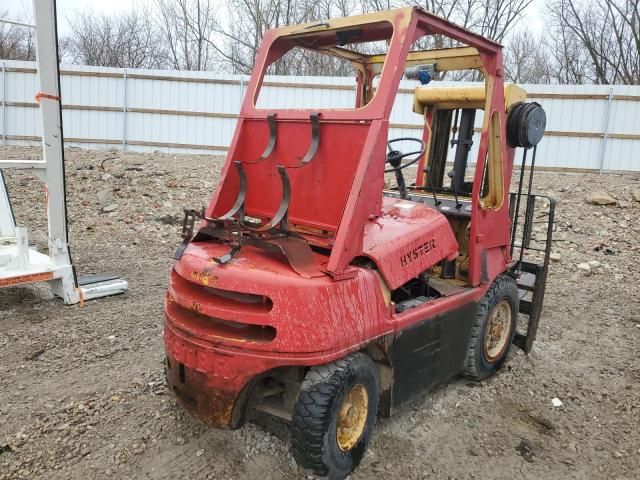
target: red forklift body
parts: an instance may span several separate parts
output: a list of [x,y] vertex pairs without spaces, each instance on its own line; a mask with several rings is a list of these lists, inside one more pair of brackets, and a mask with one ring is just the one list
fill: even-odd
[[[274,377],[283,385],[298,382],[308,368],[339,359],[351,352],[364,351],[379,364],[382,392],[381,409],[384,414],[418,387],[433,387],[464,370],[476,306],[494,280],[513,266],[508,195],[514,152],[503,136],[507,116],[501,46],[416,7],[268,30],[258,55],[219,184],[207,209],[199,215],[192,211],[185,218],[185,242],[177,252],[165,304],[165,340],[168,383],[182,404],[202,420],[217,427],[238,427],[248,407],[256,406],[255,389],[267,396]],[[389,117],[406,66],[433,62],[436,72],[474,68],[484,75],[483,101],[484,117],[472,187],[461,204],[455,189],[456,212],[447,212],[453,195],[440,192],[442,201],[433,203],[424,176],[435,156],[436,108],[424,108],[426,154],[421,159],[411,195],[383,192]],[[356,105],[351,109],[258,109],[258,97],[268,67],[293,48],[305,48],[352,60],[358,81]],[[424,35],[443,35],[465,46],[444,51],[412,52],[410,47]],[[344,44],[388,41],[387,55],[364,55]]]

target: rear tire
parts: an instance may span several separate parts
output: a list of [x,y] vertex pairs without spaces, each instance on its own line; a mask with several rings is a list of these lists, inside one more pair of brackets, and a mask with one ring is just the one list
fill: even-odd
[[464,375],[476,381],[484,380],[494,374],[505,362],[515,335],[516,327],[516,321],[519,309],[518,289],[514,279],[505,275],[501,275],[495,280],[479,303],[474,321]]
[[315,474],[337,480],[345,478],[359,465],[372,435],[378,408],[379,391],[377,370],[373,361],[364,353],[354,353],[328,364],[312,367],[307,373],[301,387],[292,417],[291,430],[291,449],[293,457],[300,466],[311,471]]

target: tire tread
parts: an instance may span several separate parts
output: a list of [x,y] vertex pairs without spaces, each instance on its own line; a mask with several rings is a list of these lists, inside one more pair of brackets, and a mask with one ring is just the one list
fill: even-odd
[[350,354],[343,358],[327,364],[311,367],[307,373],[299,391],[298,398],[293,411],[291,426],[291,453],[298,464],[302,467],[311,471],[316,475],[325,476],[330,473],[323,457],[323,447],[326,433],[331,422],[331,414],[335,399],[346,381],[350,373],[350,365],[364,357],[368,363],[372,361],[363,353],[358,352]]
[[[497,277],[481,300],[478,306],[473,324],[465,368],[464,375],[472,380],[479,381],[483,380],[494,372],[487,373],[479,368],[478,359],[480,355],[483,355],[483,332],[485,320],[488,315],[494,299],[514,295],[516,299],[518,290],[515,280],[507,275],[504,274]],[[516,322],[518,312],[516,304],[516,311],[513,312],[513,321]],[[506,356],[510,350],[508,346],[503,355]]]

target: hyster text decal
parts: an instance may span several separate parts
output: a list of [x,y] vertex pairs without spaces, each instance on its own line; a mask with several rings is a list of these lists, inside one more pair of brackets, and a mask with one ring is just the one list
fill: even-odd
[[416,260],[422,256],[427,254],[431,251],[435,249],[436,246],[435,239],[431,239],[415,248],[407,253],[403,254],[400,258],[400,262],[402,267],[406,267]]

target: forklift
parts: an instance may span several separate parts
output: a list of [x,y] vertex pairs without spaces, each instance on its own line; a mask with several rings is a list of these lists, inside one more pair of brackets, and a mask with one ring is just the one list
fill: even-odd
[[[253,411],[265,412],[290,422],[292,455],[301,467],[332,479],[346,478],[360,462],[373,433],[376,416],[390,417],[395,407],[417,392],[426,392],[461,374],[479,382],[491,376],[505,363],[512,343],[529,353],[535,337],[543,301],[549,259],[555,202],[531,192],[536,146],[543,136],[547,118],[539,104],[526,102],[526,92],[514,85],[505,85],[502,46],[419,8],[412,7],[267,30],[257,57],[219,184],[207,209],[185,211],[182,243],[177,249],[166,296],[164,337],[168,386],[183,407],[205,423],[217,428],[239,428]],[[319,110],[259,107],[258,96],[268,68],[294,48],[348,61],[353,66],[357,82],[354,107]],[[402,77],[418,79],[413,108],[425,122],[421,138],[388,139],[390,115]],[[482,75],[484,86],[448,86],[429,79],[465,69]],[[455,48],[413,51],[415,42],[430,34],[450,38]],[[517,148],[524,151],[516,193],[509,192]],[[385,46],[386,54],[368,54],[359,46],[370,41]],[[385,188],[385,174],[395,177],[397,186]],[[532,151],[529,178],[525,178],[527,154]],[[477,137],[475,162],[468,160]],[[415,181],[404,180],[409,171],[415,171]]]

